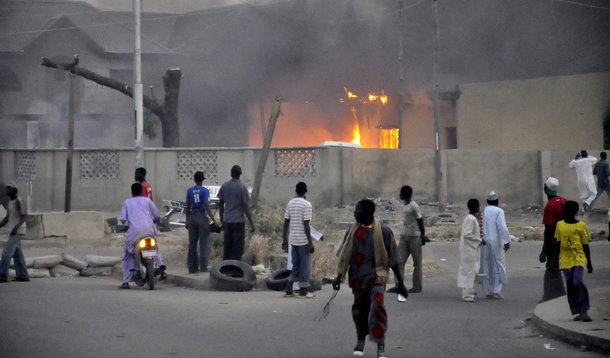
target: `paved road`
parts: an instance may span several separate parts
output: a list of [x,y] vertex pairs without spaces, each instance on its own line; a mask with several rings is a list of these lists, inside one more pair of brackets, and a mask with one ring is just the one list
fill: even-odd
[[[333,304],[328,319],[315,321],[332,290],[326,286],[314,300],[285,299],[277,292],[224,293],[181,288],[162,283],[153,292],[142,289],[118,290],[118,280],[110,278],[72,278],[68,279],[38,279],[28,283],[9,283],[0,285],[0,357],[285,357],[350,357],[355,339],[350,314],[351,294],[343,288]],[[411,295],[405,304],[398,303],[390,293],[386,296],[390,325],[387,341],[387,352],[390,357],[601,357],[596,354],[544,337],[526,323],[540,296],[543,272],[536,260],[539,248],[536,243],[514,244],[509,256],[510,282],[503,301],[485,300],[472,304],[461,302],[455,282],[456,243],[435,243],[427,247],[447,270],[425,279],[424,293]],[[610,257],[610,245],[606,242],[594,242],[593,259],[597,261],[595,274],[586,276],[586,282],[591,288],[610,284],[610,265],[605,258]],[[367,356],[374,356],[374,348],[370,344]]]

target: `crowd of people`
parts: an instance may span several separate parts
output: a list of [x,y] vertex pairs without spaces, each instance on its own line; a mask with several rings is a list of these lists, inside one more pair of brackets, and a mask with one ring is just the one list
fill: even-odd
[[[426,235],[423,212],[413,197],[413,189],[405,184],[398,193],[403,204],[402,213],[403,221],[398,241],[390,228],[375,217],[375,203],[367,198],[357,202],[354,212],[355,223],[347,230],[337,254],[338,260],[336,277],[332,285],[337,292],[346,278],[353,295],[352,315],[356,330],[357,341],[353,351],[353,356],[364,356],[365,337],[377,344],[377,358],[385,357],[385,336],[388,322],[384,302],[384,292],[397,292],[402,303],[410,294],[422,292],[422,246],[430,241]],[[558,196],[559,180],[549,176],[543,186],[547,198],[543,218],[544,232],[539,261],[546,264],[545,269],[542,302],[566,295],[575,321],[591,322],[588,292],[583,279],[584,271],[593,272],[589,243],[592,238],[585,223],[576,218],[580,211],[579,203]],[[208,271],[211,230],[224,232],[223,260],[241,260],[244,252],[246,218],[252,233],[255,228],[249,205],[249,192],[240,179],[242,169],[236,165],[231,168],[231,179],[221,185],[218,195],[218,223],[210,207],[210,191],[202,184],[206,177],[202,171],[195,171],[193,178],[195,185],[186,190],[186,226],[188,237],[187,267],[190,274]],[[503,209],[499,205],[500,198],[497,190],[489,190],[483,210],[476,197],[467,201],[468,212],[462,223],[459,247],[460,261],[457,274],[457,284],[464,302],[476,302],[476,284],[480,282],[485,299],[495,300],[504,299],[503,289],[507,282],[506,252],[510,249],[511,239]],[[315,298],[310,288],[311,263],[314,250],[314,230],[311,226],[313,206],[306,198],[307,184],[299,181],[295,188],[295,197],[286,204],[282,234],[282,249],[288,253],[291,272],[285,292],[286,297]],[[134,264],[134,246],[142,235],[156,235],[160,216],[154,203],[152,187],[146,180],[146,168],[136,168],[131,190],[132,197],[124,201],[117,219],[129,224],[124,240],[122,289],[129,288]],[[5,187],[8,198],[7,214],[0,224],[11,228],[0,262],[0,282],[7,282],[9,261],[13,258],[17,281],[30,281],[20,243],[27,213],[15,185],[10,184]],[[610,197],[610,171],[605,151],[601,153],[599,161],[583,150],[567,165],[576,170],[578,189],[584,212],[589,212],[604,192]],[[412,288],[405,288],[404,269],[410,256],[413,263]],[[160,251],[155,261],[161,277],[165,279],[165,265]],[[386,291],[391,269],[394,274],[394,285]]]

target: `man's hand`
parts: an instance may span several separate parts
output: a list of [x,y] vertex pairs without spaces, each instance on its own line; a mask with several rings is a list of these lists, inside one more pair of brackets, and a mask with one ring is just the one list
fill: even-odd
[[426,235],[421,235],[420,237],[422,247],[423,246],[428,242],[430,242],[430,240]]
[[588,273],[592,273],[593,271],[593,267],[591,262],[589,260],[587,263],[587,271]]
[[332,283],[333,290],[337,291],[340,290],[341,283],[342,279],[342,275],[338,275]]
[[408,297],[408,291],[404,284],[405,283],[401,284],[397,287],[397,294],[399,294],[406,298]]
[[282,243],[282,249],[284,252],[288,252],[288,242],[284,241]]
[[504,247],[504,251],[508,251],[510,248],[510,243],[506,243],[505,245],[504,243],[503,249]]
[[315,248],[313,244],[314,243],[309,243],[309,253],[312,254],[315,252]]
[[546,254],[543,252],[541,252],[539,256],[539,262],[541,263],[545,263],[546,261]]
[[481,246],[486,245],[486,241],[483,239],[481,239]]

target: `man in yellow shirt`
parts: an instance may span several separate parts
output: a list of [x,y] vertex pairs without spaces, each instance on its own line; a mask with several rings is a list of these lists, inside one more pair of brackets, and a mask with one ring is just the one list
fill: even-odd
[[589,274],[593,272],[593,268],[588,244],[591,240],[591,235],[585,223],[577,220],[575,217],[579,210],[579,206],[577,202],[573,201],[566,201],[563,208],[563,214],[564,220],[558,222],[555,231],[555,239],[560,243],[559,266],[563,273],[566,282],[567,292],[567,297],[571,312],[575,315],[574,320],[579,321],[590,322],[591,318],[587,313],[590,307],[588,291],[584,283],[583,278],[585,263]]

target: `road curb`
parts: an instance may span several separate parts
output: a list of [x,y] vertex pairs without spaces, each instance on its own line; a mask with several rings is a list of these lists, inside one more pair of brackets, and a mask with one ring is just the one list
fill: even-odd
[[594,351],[605,353],[610,353],[610,340],[605,338],[592,335],[572,330],[555,323],[552,320],[544,318],[543,313],[542,315],[540,309],[541,303],[536,308],[532,317],[532,321],[535,326],[543,332],[548,335],[558,339],[577,346],[581,346],[581,350]]

